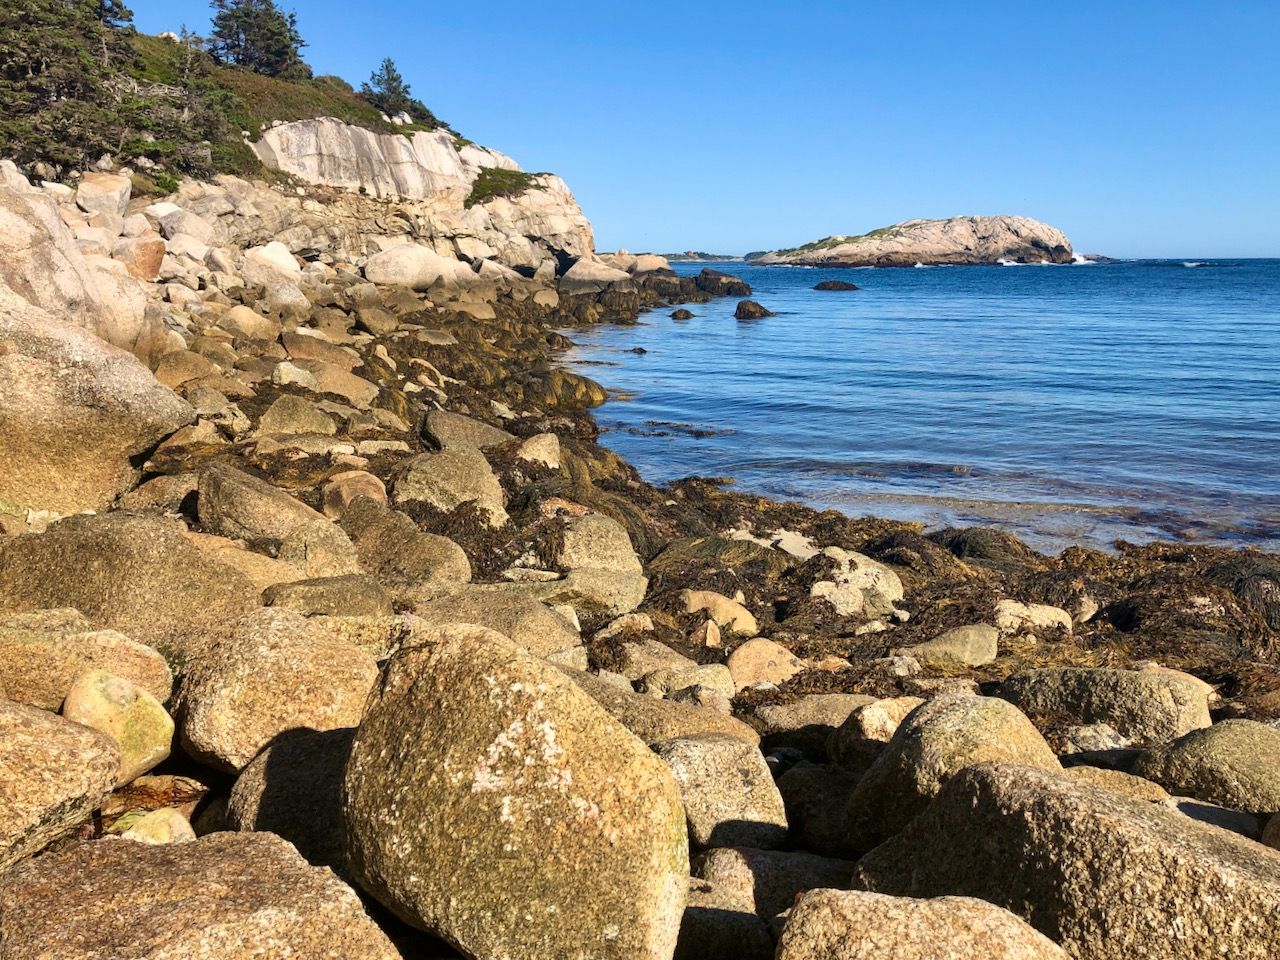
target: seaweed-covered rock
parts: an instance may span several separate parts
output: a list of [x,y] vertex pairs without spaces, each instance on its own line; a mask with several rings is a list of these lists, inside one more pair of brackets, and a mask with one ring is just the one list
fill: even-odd
[[1185,960],[1190,957],[1229,956],[1236,960],[1268,960],[1280,951],[1280,855],[1255,843],[1158,805],[1129,798],[1043,770],[1005,764],[985,764],[965,770],[946,784],[932,803],[904,832],[858,861],[854,885],[899,897],[974,896],[1015,912],[1079,960],[1129,960],[1137,954],[1152,960]]
[[477,448],[467,445],[455,445],[436,453],[423,454],[408,461],[394,484],[393,495],[396,504],[420,502],[447,513],[467,503],[474,503],[486,518],[489,525],[496,528],[508,523],[503,490],[484,455]]
[[[405,919],[452,942],[470,956],[552,957],[584,955],[665,960],[672,954],[687,892],[688,867],[684,815],[676,786],[663,763],[562,674],[491,631],[461,626],[434,630],[392,659],[370,701],[348,761],[344,791],[350,868],[363,887]],[[582,878],[591,877],[591,896],[583,896]]]

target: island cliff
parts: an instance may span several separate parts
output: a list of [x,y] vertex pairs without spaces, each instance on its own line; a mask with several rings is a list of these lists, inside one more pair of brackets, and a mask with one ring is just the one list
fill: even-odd
[[1074,259],[1071,243],[1063,232],[1039,221],[1022,216],[967,216],[940,220],[916,219],[877,229],[858,236],[833,236],[794,248],[748,255],[749,262],[767,265],[826,266],[830,267],[994,264],[1002,262],[1031,263],[1069,263]]

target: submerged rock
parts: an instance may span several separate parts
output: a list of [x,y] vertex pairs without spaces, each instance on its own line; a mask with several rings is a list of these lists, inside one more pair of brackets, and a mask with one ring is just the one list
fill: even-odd
[[837,280],[822,281],[815,285],[814,290],[826,292],[832,291],[839,292],[858,291],[860,288],[856,285],[847,281]]

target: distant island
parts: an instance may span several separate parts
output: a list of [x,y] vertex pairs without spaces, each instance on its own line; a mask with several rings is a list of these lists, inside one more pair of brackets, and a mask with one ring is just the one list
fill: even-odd
[[1030,218],[1018,216],[968,216],[937,220],[915,219],[854,236],[832,236],[795,248],[747,254],[747,262],[763,265],[787,265],[836,267],[970,264],[1027,263],[1071,263],[1075,258],[1070,241],[1060,230]]
[[659,254],[670,262],[724,262],[743,261],[743,257],[738,255],[709,253],[704,251],[686,251],[679,253]]

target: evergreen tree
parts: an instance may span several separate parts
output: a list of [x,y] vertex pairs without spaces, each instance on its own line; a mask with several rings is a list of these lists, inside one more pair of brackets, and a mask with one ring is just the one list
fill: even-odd
[[384,59],[381,65],[361,87],[361,95],[388,116],[393,117],[403,112],[410,116],[414,121],[438,126],[439,122],[428,108],[419,100],[413,98],[410,86],[398,70],[393,60],[389,57]]
[[[103,4],[93,0],[25,0],[21,3],[0,3],[0,155],[12,157],[21,163],[46,161],[62,172],[110,152],[119,135],[118,99],[110,88],[115,68],[128,60],[127,37],[101,18]],[[120,16],[126,9],[115,3],[111,15]]]
[[97,10],[97,19],[104,25],[117,29],[132,27],[133,23],[133,12],[120,0],[97,0],[93,5]]
[[213,16],[209,51],[221,62],[237,65],[268,76],[294,78],[310,77],[310,71],[301,58],[301,48],[306,45],[298,31],[296,13],[282,11],[273,0],[212,0]]

